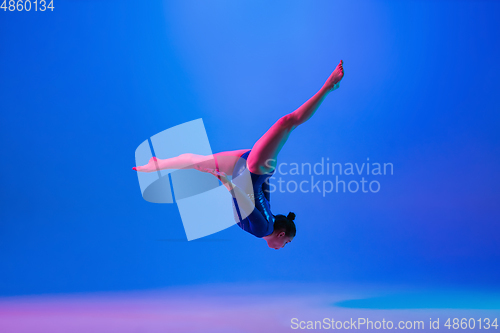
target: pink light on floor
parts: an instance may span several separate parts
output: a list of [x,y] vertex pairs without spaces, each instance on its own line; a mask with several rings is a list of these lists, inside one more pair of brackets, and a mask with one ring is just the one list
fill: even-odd
[[[0,298],[0,332],[13,333],[35,333],[39,332],[56,333],[98,333],[102,332],[139,333],[143,332],[208,333],[293,332],[291,325],[292,318],[303,321],[318,321],[327,318],[338,320],[348,320],[362,317],[378,320],[406,321],[421,320],[428,326],[429,318],[456,316],[470,317],[499,316],[499,310],[427,309],[398,309],[394,310],[344,308],[333,305],[337,302],[381,295],[394,292],[396,288],[379,286],[311,285],[295,283],[281,283],[279,284],[236,284],[195,286],[161,290],[58,295],[29,296]],[[441,322],[441,330],[446,329]],[[360,333],[366,330],[358,329]]]

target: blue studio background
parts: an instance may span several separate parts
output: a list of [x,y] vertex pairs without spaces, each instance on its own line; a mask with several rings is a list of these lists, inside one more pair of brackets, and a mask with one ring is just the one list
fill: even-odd
[[[498,287],[499,230],[500,140],[498,91],[500,87],[498,3],[491,1],[281,1],[170,1],[166,2],[84,1],[56,1],[54,12],[0,12],[0,95],[2,154],[0,229],[0,295],[130,290],[205,283],[260,282],[268,281],[394,283]],[[187,242],[176,205],[148,203],[142,199],[134,166],[134,151],[141,142],[164,129],[202,117],[214,152],[249,148],[279,117],[296,109],[318,90],[342,58],[346,74],[339,89],[331,93],[311,120],[294,131],[281,153],[279,162],[316,163],[323,158],[342,163],[394,163],[394,174],[378,177],[382,189],[377,193],[272,193],[273,213],[296,212],[297,238],[283,250],[277,251],[235,226],[198,241]],[[300,179],[282,175],[284,180]]]

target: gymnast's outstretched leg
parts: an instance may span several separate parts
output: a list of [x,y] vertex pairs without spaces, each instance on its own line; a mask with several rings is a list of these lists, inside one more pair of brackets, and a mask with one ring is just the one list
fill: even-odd
[[277,163],[277,157],[281,149],[287,140],[291,132],[299,125],[310,119],[324,99],[329,93],[338,87],[338,85],[344,74],[342,59],[336,68],[319,91],[312,97],[295,111],[282,117],[255,143],[247,160],[248,168],[252,173],[259,174],[265,174],[274,170]]
[[[253,146],[252,151],[247,160],[248,167],[251,172],[257,174],[265,174],[270,172],[275,169],[277,156],[291,133],[296,127],[311,118],[321,103],[327,95],[337,87],[344,74],[343,67],[343,61],[341,61],[320,90],[312,97],[295,111],[280,118]],[[134,170],[142,172],[152,172],[165,169],[194,169],[205,172],[211,172],[208,170],[218,170],[228,175],[232,174],[234,166],[242,154],[250,149],[244,149],[242,150],[228,151],[206,156],[188,153],[167,159],[159,159],[155,157],[151,158],[147,165],[134,167]]]
[[134,167],[134,170],[142,172],[152,172],[165,169],[195,169],[203,172],[207,172],[210,170],[218,170],[231,176],[234,166],[240,157],[242,155],[250,149],[244,149],[242,150],[228,151],[222,152],[207,156],[188,153],[180,155],[176,157],[165,159],[160,159],[153,157],[150,159],[147,165]]

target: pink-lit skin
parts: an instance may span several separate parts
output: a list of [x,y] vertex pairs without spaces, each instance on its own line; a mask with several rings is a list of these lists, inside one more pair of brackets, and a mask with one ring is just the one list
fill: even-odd
[[278,155],[293,130],[311,118],[319,107],[328,94],[337,88],[344,75],[343,65],[343,61],[341,60],[319,91],[294,111],[279,118],[261,138],[252,146],[252,151],[247,160],[248,170],[255,174],[265,174],[273,171],[277,164]]
[[285,247],[286,244],[291,242],[294,238],[286,236],[284,231],[282,230],[274,230],[272,234],[263,237],[267,242],[268,246],[277,250]]
[[[338,87],[344,75],[343,61],[342,59],[318,92],[294,111],[279,118],[270,128],[253,146],[247,160],[247,168],[251,173],[262,175],[272,172],[276,168],[278,155],[293,130],[311,118],[327,95]],[[151,172],[164,169],[176,169],[193,168],[203,172],[208,172],[217,177],[238,201],[243,208],[248,207],[244,211],[253,211],[254,203],[236,186],[225,176],[232,174],[235,164],[246,150],[238,150],[219,153],[211,156],[205,156],[187,153],[171,158],[163,160],[152,157],[147,165],[134,167],[134,170],[142,172]],[[263,237],[270,248],[280,249],[294,239],[286,236],[284,230],[274,230],[272,234]]]
[[[272,171],[276,165],[277,157],[281,149],[294,129],[311,118],[327,95],[338,87],[344,75],[343,63],[342,59],[318,92],[298,108],[294,111],[278,119],[262,137],[256,142],[252,148],[252,153],[248,156],[247,165],[249,171],[255,174],[265,174]],[[243,153],[250,149],[243,149],[218,153],[211,156],[204,156],[190,153],[182,154],[176,157],[161,160],[153,156],[146,165],[133,167],[132,169],[141,172],[152,172],[165,169],[189,169],[193,168],[202,171],[209,169],[216,169],[216,164],[219,170],[231,175],[235,164]]]
[[156,171],[160,169],[158,165],[158,161],[157,157],[152,157],[146,165],[142,166],[133,167],[132,169],[136,171],[145,172],[151,172]]

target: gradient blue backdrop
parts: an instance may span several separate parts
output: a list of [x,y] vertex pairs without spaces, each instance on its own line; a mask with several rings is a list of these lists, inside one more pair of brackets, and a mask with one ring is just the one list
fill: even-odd
[[[498,287],[500,246],[499,174],[500,165],[499,106],[499,3],[491,1],[281,1],[205,1],[134,2],[116,1],[56,1],[54,12],[0,12],[0,95],[2,155],[0,230],[0,295],[140,289],[211,282],[262,282],[269,281],[393,283]],[[203,118],[213,151],[249,148],[279,117],[296,109],[319,89],[341,58],[346,72],[341,88],[330,95],[309,122],[295,131],[280,154],[280,162],[318,162],[323,157],[339,163],[369,161],[394,164],[394,175],[379,178],[382,187],[378,194],[271,194],[274,213],[296,212],[298,233],[294,242],[281,251],[270,250],[264,243],[235,226],[199,241],[187,242],[176,205],[151,204],[142,199],[134,167],[134,150],[145,139],[165,129],[193,119]]]

